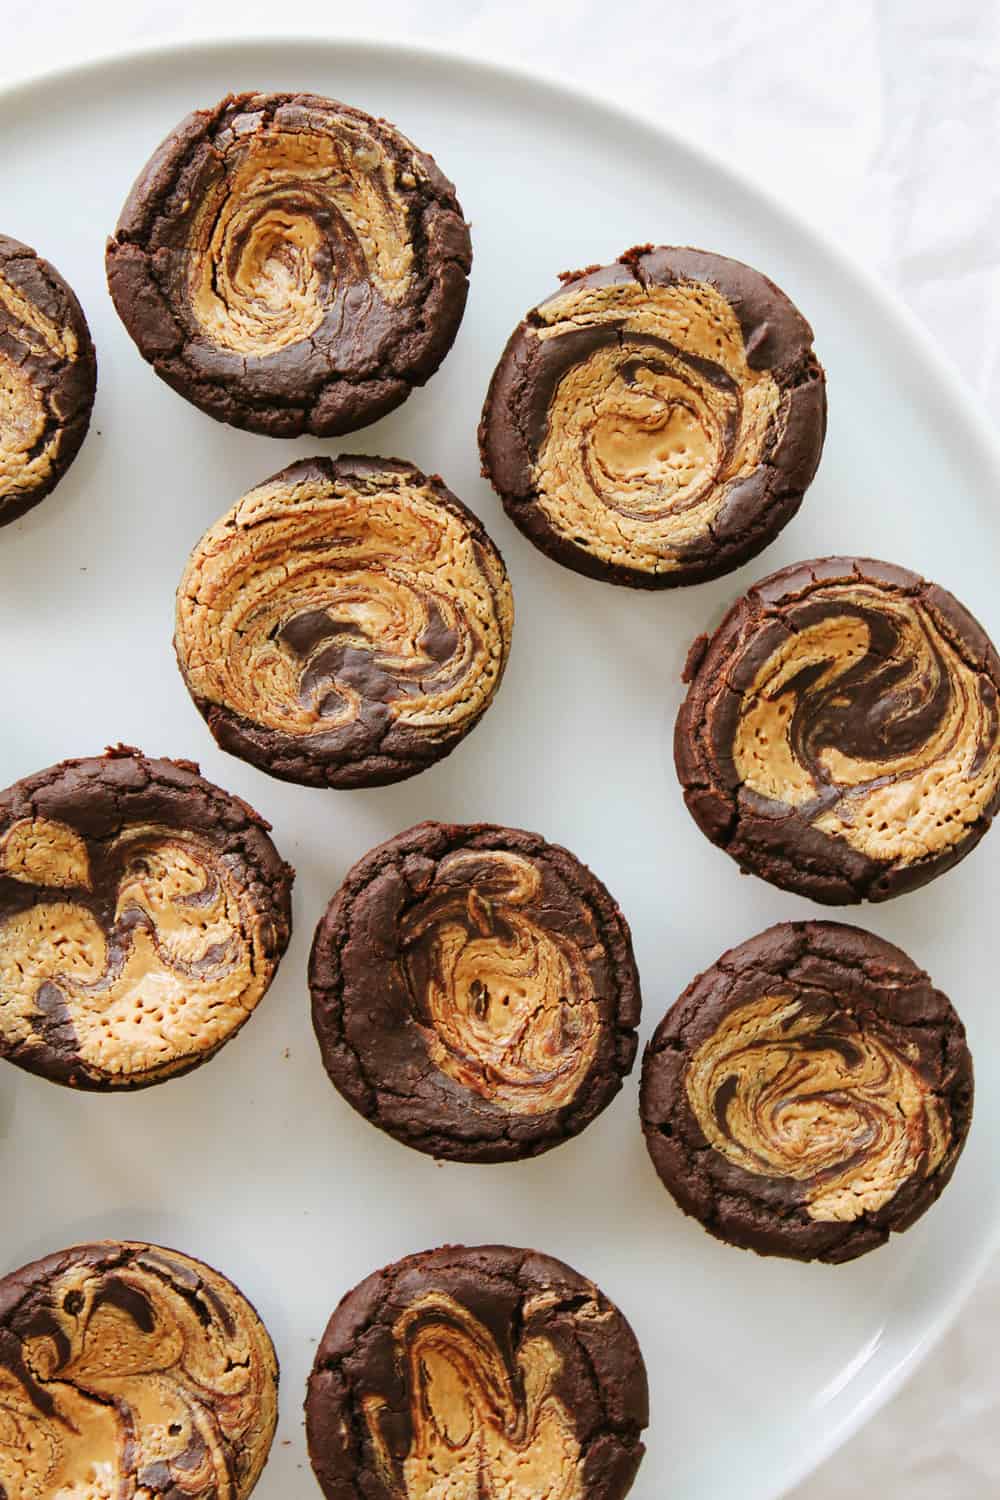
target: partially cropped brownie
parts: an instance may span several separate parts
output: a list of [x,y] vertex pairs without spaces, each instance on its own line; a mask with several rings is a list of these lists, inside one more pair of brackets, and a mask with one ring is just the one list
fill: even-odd
[[472,245],[453,186],[433,162],[389,123],[334,100],[310,94],[242,93],[186,116],[157,148],[135,182],[107,248],[108,282],[117,310],[140,352],[160,377],[188,400],[222,422],[272,436],[331,435],[357,430],[394,409],[435,372],[455,338],[466,304]]
[[951,1177],[970,1127],[974,1073],[962,1023],[949,1001],[903,951],[867,931],[823,921],[779,924],[728,952],[690,985],[657,1028],[644,1056],[640,1108],[648,1150],[658,1174],[681,1208],[719,1239],[763,1254],[838,1263],[866,1254],[910,1226],[938,1199]]
[[495,826],[423,823],[378,847],[353,866],[317,927],[310,964],[314,1024],[328,1074],[341,1093],[366,1119],[404,1143],[436,1157],[481,1163],[536,1156],[581,1131],[617,1094],[635,1059],[640,1003],[639,981],[626,919],[602,883],[568,851],[528,832]]
[[644,1454],[642,1434],[649,1421],[647,1379],[641,1351],[626,1318],[593,1283],[561,1262],[535,1251],[489,1245],[475,1248],[453,1246],[417,1254],[377,1271],[347,1294],[333,1314],[318,1347],[306,1400],[306,1423],[312,1467],[327,1500],[429,1500],[433,1497],[501,1497],[505,1500],[624,1500]]
[[1000,804],[1000,657],[980,625],[950,593],[905,569],[869,559],[833,557],[798,564],[764,579],[733,606],[711,640],[703,636],[693,645],[684,675],[690,686],[674,732],[676,765],[688,808],[705,834],[748,870],[777,885],[828,904],[879,901],[918,887],[958,863],[983,838]]
[[613,264],[562,276],[563,286],[528,313],[507,344],[489,388],[479,433],[483,465],[512,520],[542,552],[579,573],[618,584],[651,589],[694,583],[725,573],[757,554],[794,515],[819,463],[826,425],[825,383],[808,324],[784,293],[764,275],[731,258],[689,248],[644,246],[629,251]]
[[503,560],[481,523],[441,481],[399,460],[347,456],[299,460],[248,492],[203,536],[192,552],[177,592],[175,649],[185,683],[221,748],[288,782],[342,788],[383,785],[414,775],[448,755],[479,721],[495,696],[505,670],[513,625],[513,598]]
[[67,761],[25,778],[0,794],[0,1056],[50,1080],[84,1090],[110,1091],[142,1087],[188,1072],[211,1058],[247,1021],[271,983],[290,936],[292,869],[282,861],[268,835],[269,826],[246,804],[203,779],[192,762],[149,757],[130,747],[118,747],[103,756]]
[[27,245],[0,234],[0,527],[10,523],[34,507],[51,492],[75,459],[88,430],[96,389],[96,357],[85,315],[73,291],[56,269]]
[[22,1267],[0,1280],[0,1494],[16,1500],[53,1500],[57,1497],[154,1496],[169,1500],[247,1500],[266,1463],[277,1421],[278,1366],[271,1339],[251,1304],[227,1277],[185,1254],[143,1243],[106,1241],[74,1246]]

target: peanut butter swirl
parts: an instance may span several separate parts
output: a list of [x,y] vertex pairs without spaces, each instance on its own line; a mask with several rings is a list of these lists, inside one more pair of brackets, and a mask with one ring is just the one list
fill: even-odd
[[766,995],[734,1010],[693,1053],[686,1074],[687,1098],[710,1145],[744,1170],[762,1176],[792,1179],[801,1184],[809,1216],[819,1221],[848,1222],[881,1209],[914,1176],[929,1176],[941,1165],[952,1139],[947,1108],[912,1062],[874,1029],[862,1030],[852,1016],[834,1009],[812,1011],[787,994]]
[[331,1080],[358,1111],[398,1139],[433,1156],[466,1161],[501,1161],[539,1154],[582,1130],[615,1096],[634,1061],[640,1004],[639,984],[626,920],[601,882],[568,851],[529,832],[490,825],[452,825],[427,822],[370,851],[350,870],[317,927],[309,966],[314,1026]]
[[325,321],[334,298],[351,284],[368,283],[369,293],[391,306],[403,300],[412,286],[414,253],[407,204],[397,190],[398,166],[369,127],[349,117],[326,116],[313,109],[297,130],[272,123],[248,134],[231,136],[222,147],[225,171],[209,184],[188,221],[188,297],[192,314],[205,338],[224,349],[264,359],[313,336]]
[[86,433],[96,386],[96,360],[85,318],[71,289],[53,268],[22,243],[0,235],[0,526],[16,519],[50,492],[74,458]]
[[297,463],[245,495],[194,548],[178,590],[175,643],[179,663],[192,696],[221,744],[277,775],[311,784],[354,785],[399,780],[446,754],[478,721],[494,697],[506,663],[513,621],[512,595],[503,562],[478,521],[436,480],[429,480],[411,466],[386,460],[320,459]]
[[109,283],[119,313],[143,354],[172,385],[212,414],[240,426],[277,435],[347,432],[388,411],[435,370],[455,336],[464,307],[472,249],[452,186],[428,157],[385,121],[317,95],[243,94],[188,116],[154,154],[129,196],[107,254]]
[[0,1492],[18,1500],[118,1500],[125,1496],[183,1496],[185,1500],[241,1500],[252,1492],[268,1456],[277,1418],[277,1364],[269,1335],[241,1293],[222,1275],[177,1252],[125,1242],[81,1246],[28,1266],[0,1281]]
[[[585,948],[537,920],[543,881],[536,863],[507,851],[454,854],[442,863],[439,886],[407,915],[401,932],[408,980],[432,1062],[452,1079],[515,1114],[537,1115],[570,1105],[595,1060],[601,1023]],[[590,944],[599,942],[595,928]]]
[[701,668],[691,694],[692,707],[708,691],[695,749],[714,775],[734,779],[739,809],[733,830],[741,856],[756,810],[766,810],[773,830],[785,816],[790,833],[800,827],[812,850],[829,847],[832,870],[866,894],[890,893],[904,871],[916,882],[969,848],[986,829],[1000,799],[1000,727],[996,654],[975,621],[944,591],[884,565],[832,559],[815,578],[804,564],[801,589],[768,579],[719,631],[730,643],[724,680],[739,691],[707,685],[716,660]]
[[634,1335],[618,1309],[588,1279],[548,1256],[500,1245],[453,1246],[412,1256],[381,1269],[348,1293],[332,1315],[318,1348],[305,1403],[312,1466],[328,1500],[624,1500],[644,1451],[640,1435],[649,1417],[645,1369]]
[[[122,1088],[155,1083],[191,1068],[211,1055],[242,1026],[267,990],[288,939],[288,874],[250,812],[185,769],[146,760],[137,756],[78,763],[56,770],[54,782],[21,783],[10,800],[24,810],[0,821],[0,1049],[7,1058],[51,1078],[85,1088]],[[63,817],[45,816],[38,803],[59,802]],[[147,771],[150,783],[128,786],[137,771]],[[94,836],[94,821],[107,817],[107,833]],[[141,817],[143,806],[160,817]]]
[[[563,1362],[553,1344],[541,1335],[524,1340],[516,1352],[516,1372],[512,1375],[494,1336],[470,1311],[445,1294],[430,1292],[406,1308],[393,1326],[398,1357],[406,1373],[412,1437],[402,1468],[403,1485],[396,1491],[407,1500],[579,1500],[583,1493],[578,1442],[572,1417],[555,1391]],[[385,1398],[372,1393],[362,1403],[381,1473],[392,1483],[395,1467],[383,1430]]]
[[[775,287],[740,264],[694,251],[632,251],[615,266],[569,278],[562,290],[536,307],[509,343],[488,396],[481,433],[485,462],[513,517],[542,548],[580,571],[646,587],[666,586],[725,570],[761,548],[795,509],[818,461],[824,418],[821,374],[811,353],[809,327]],[[803,413],[808,405],[808,433],[803,433]]]
[[639,1111],[652,1164],[678,1204],[720,1239],[762,1254],[838,1263],[866,1254],[914,1223],[946,1189],[963,1147],[973,1112],[973,1069],[961,1020],[948,1000],[907,954],[868,931],[835,922],[811,921],[775,925],[731,950],[690,984],[656,1029],[643,1061]]

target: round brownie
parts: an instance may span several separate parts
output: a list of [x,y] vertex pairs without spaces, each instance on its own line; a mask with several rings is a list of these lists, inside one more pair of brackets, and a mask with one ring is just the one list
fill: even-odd
[[242,1027],[268,988],[290,938],[292,869],[283,863],[267,834],[269,826],[246,804],[202,779],[194,763],[151,758],[121,745],[100,757],[70,760],[26,778],[0,794],[0,1056],[58,1083],[89,1090],[120,1090],[154,1084],[203,1064]]
[[978,622],[949,593],[904,569],[867,559],[835,557],[791,566],[761,581],[733,606],[712,639],[695,641],[684,673],[690,687],[676,723],[675,760],[688,808],[706,835],[750,871],[777,885],[828,904],[879,901],[920,886],[961,860],[984,835],[1000,803],[1000,658]]
[[617,1094],[635,1059],[640,992],[628,924],[602,883],[568,851],[531,833],[489,825],[447,825],[428,821],[375,848],[353,867],[317,927],[309,968],[315,1031],[332,1081],[356,1110],[398,1140],[436,1157],[462,1161],[502,1161],[538,1155],[581,1131]]
[[429,1500],[433,1496],[503,1496],[505,1500],[620,1500],[629,1491],[643,1454],[642,1432],[648,1423],[647,1379],[640,1349],[627,1320],[594,1284],[559,1261],[534,1251],[487,1245],[479,1248],[449,1247],[408,1257],[371,1275],[344,1298],[332,1316],[317,1351],[306,1400],[306,1424],[313,1469],[328,1500]]
[[612,265],[564,275],[562,288],[530,311],[509,340],[489,387],[479,432],[483,465],[512,520],[542,552],[581,574],[632,587],[661,588],[698,582],[729,571],[761,551],[795,513],[819,463],[826,423],[825,385],[808,323],[772,281],[738,261],[695,249],[649,246],[632,249]]
[[762,1254],[835,1263],[851,1260],[885,1243],[891,1232],[905,1230],[938,1198],[950,1179],[972,1120],[973,1072],[962,1023],[948,1000],[904,952],[871,933],[838,922],[781,923],[735,948],[693,981],[659,1025],[644,1055],[640,1106],[643,1129],[654,1167],[680,1206],[717,1238]]
[[472,254],[469,236],[453,187],[433,162],[387,122],[316,94],[242,93],[186,117],[157,149],[133,186],[106,252],[108,283],[118,312],[142,355],[169,385],[212,417],[272,437],[342,434],[367,425],[393,409],[435,372],[453,342],[464,312]]
[[16,520],[49,494],[72,463],[87,433],[96,391],[96,356],[85,316],[73,291],[55,269],[26,244],[0,234],[0,527]]
[[348,787],[382,785],[412,776],[450,753],[485,713],[504,674],[513,623],[513,600],[503,561],[478,519],[435,477],[394,459],[346,457],[300,460],[250,491],[207,532],[192,552],[177,594],[175,649],[188,689],[221,747],[281,779],[316,786]]
[[44,1499],[48,1497],[155,1496],[170,1500],[242,1500],[252,1492],[266,1461],[276,1426],[278,1367],[270,1337],[250,1303],[226,1277],[184,1254],[141,1243],[109,1241],[77,1246],[29,1264],[0,1280],[0,1496]]

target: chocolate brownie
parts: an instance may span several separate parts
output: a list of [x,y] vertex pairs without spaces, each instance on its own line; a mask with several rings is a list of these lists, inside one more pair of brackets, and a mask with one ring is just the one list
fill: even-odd
[[0,1497],[49,1497],[154,1496],[169,1500],[243,1500],[252,1492],[268,1457],[277,1419],[278,1366],[270,1337],[251,1305],[228,1278],[186,1255],[142,1243],[108,1241],[77,1246],[29,1264],[0,1279]]
[[387,122],[335,101],[310,94],[242,93],[187,116],[158,147],[133,186],[106,252],[108,282],[117,310],[144,359],[180,394],[218,420],[270,436],[333,435],[357,430],[391,411],[434,373],[451,346],[463,316],[472,257],[469,234],[453,187],[430,158]]
[[324,1061],[333,1083],[356,1110],[398,1140],[436,1157],[483,1162],[536,1156],[582,1130],[617,1094],[635,1059],[641,996],[628,925],[608,890],[574,855],[532,833],[489,825],[450,825],[428,821],[375,848],[353,867],[317,927],[310,963],[313,1018]]
[[12,522],[39,503],[54,488],[76,456],[87,433],[96,391],[96,356],[85,316],[74,292],[54,268],[27,245],[0,234],[0,527]]
[[191,1070],[207,1060],[241,1028],[267,990],[290,938],[292,869],[283,863],[267,834],[269,826],[245,803],[203,780],[192,762],[150,758],[121,745],[100,757],[67,761],[24,779],[0,794],[0,1056],[58,1083],[89,1090],[119,1090],[150,1085]]
[[836,922],[782,923],[729,951],[689,986],[658,1027],[644,1055],[640,1109],[647,1146],[658,1175],[681,1207],[719,1239],[765,1254],[835,1263],[850,1260],[886,1243],[891,1233],[905,1230],[936,1201],[950,1179],[970,1128],[973,1096],[973,1069],[961,1021],[947,999],[904,952],[871,933]]
[[428,1500],[440,1496],[500,1496],[515,1500],[620,1500],[630,1489],[644,1451],[641,1435],[648,1422],[648,1391],[643,1359],[633,1332],[621,1313],[592,1282],[548,1255],[502,1246],[448,1247],[408,1257],[371,1275],[345,1297],[333,1313],[317,1351],[305,1405],[309,1452],[326,1500]]
[[646,246],[632,249],[611,265],[563,275],[561,288],[529,312],[506,346],[489,388],[479,432],[483,465],[514,523],[542,552],[582,575],[640,588],[662,588],[699,582],[729,571],[761,552],[794,514],[817,468],[826,430],[824,374],[812,350],[812,329],[786,296],[769,279],[736,260],[688,248]]
[[1000,658],[980,625],[952,595],[903,568],[866,559],[836,557],[794,565],[761,581],[733,606],[710,642],[703,636],[693,646],[684,675],[690,686],[675,727],[675,759],[687,806],[704,833],[748,870],[786,889],[832,905],[882,899],[916,888],[957,863],[979,842],[1000,805]]
[[504,674],[513,623],[513,600],[503,561],[478,519],[435,477],[395,459],[346,457],[298,461],[244,495],[204,536],[192,552],[177,594],[175,649],[187,687],[221,747],[281,779],[316,786],[348,787],[382,785],[412,776],[450,753],[486,712]]

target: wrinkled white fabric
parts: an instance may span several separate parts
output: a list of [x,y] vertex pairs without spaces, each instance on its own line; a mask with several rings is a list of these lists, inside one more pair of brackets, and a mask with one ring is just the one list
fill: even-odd
[[[680,129],[745,172],[816,223],[896,289],[950,354],[989,413],[1000,418],[1000,173],[995,162],[1000,133],[1000,5],[993,0],[742,0],[631,0],[627,6],[609,6],[606,0],[379,0],[378,8],[315,0],[278,8],[268,0],[151,0],[139,5],[110,0],[82,7],[77,0],[4,0],[0,84],[66,62],[153,40],[275,33],[283,23],[298,34],[377,35],[392,41],[422,41],[513,64],[525,62]],[[956,1327],[907,1387],[865,1430],[795,1493],[795,1500],[979,1500],[1000,1493],[1000,1381],[994,1356],[995,1329],[1000,1327],[1000,1267],[982,1287]]]

